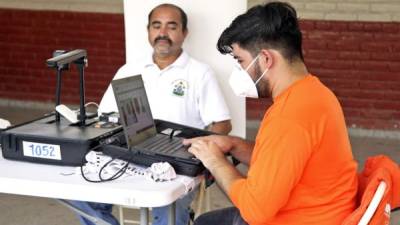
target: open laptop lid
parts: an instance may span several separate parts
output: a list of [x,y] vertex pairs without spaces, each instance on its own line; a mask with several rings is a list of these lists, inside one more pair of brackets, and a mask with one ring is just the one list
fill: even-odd
[[111,81],[111,82],[118,109],[122,125],[127,142],[129,148],[151,137],[156,135],[157,132],[151,112],[150,107],[144,85],[141,75],[137,75]]

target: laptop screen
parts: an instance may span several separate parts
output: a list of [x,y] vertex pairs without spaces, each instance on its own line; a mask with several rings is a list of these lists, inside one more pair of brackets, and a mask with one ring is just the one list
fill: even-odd
[[112,81],[112,86],[119,112],[120,117],[127,142],[128,147],[131,147],[151,137],[156,135],[156,130],[150,108],[143,81],[141,75],[136,75]]

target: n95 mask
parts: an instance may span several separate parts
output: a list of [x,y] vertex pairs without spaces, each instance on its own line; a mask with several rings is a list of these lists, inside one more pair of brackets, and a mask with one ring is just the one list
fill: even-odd
[[241,68],[242,67],[238,64],[235,65],[229,79],[229,83],[234,93],[238,96],[243,97],[258,98],[258,92],[256,86],[257,84],[265,74],[268,70],[268,68],[264,71],[260,77],[254,83],[248,72],[248,69],[255,63],[259,56],[259,54],[247,67],[245,70]]

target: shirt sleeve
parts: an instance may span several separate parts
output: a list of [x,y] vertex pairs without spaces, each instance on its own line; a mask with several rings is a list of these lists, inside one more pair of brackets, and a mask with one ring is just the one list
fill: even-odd
[[100,102],[98,110],[99,115],[102,113],[114,112],[118,112],[118,108],[117,107],[116,102],[111,84],[109,84],[107,89]]
[[231,119],[230,115],[229,110],[217,80],[214,75],[213,71],[209,68],[205,73],[199,87],[198,98],[199,108],[201,119],[203,120],[204,124],[208,125],[214,122],[218,122]]
[[291,191],[298,182],[301,176],[307,161],[311,154],[311,141],[310,136],[304,128],[292,121],[277,118],[270,121],[264,126],[259,131],[251,160],[247,178],[234,182],[229,191],[229,196],[234,204],[240,211],[243,218],[250,224],[265,223],[272,219],[287,202],[289,200]]
[[[116,102],[113,90],[111,84],[109,84],[107,89],[102,98],[99,105],[98,114],[112,112],[118,112],[118,108]],[[140,74],[138,69],[135,67],[131,65],[126,64],[120,68],[117,72],[113,78],[113,80],[119,79],[138,74]]]

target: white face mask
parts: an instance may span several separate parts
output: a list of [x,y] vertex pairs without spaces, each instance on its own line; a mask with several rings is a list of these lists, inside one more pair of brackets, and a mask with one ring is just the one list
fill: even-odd
[[268,68],[264,71],[260,77],[254,82],[248,73],[248,69],[254,64],[260,55],[258,55],[247,67],[244,71],[238,63],[234,68],[233,71],[230,76],[229,81],[229,83],[233,91],[237,96],[255,98],[259,98],[256,86],[257,84],[266,73],[268,70]]

